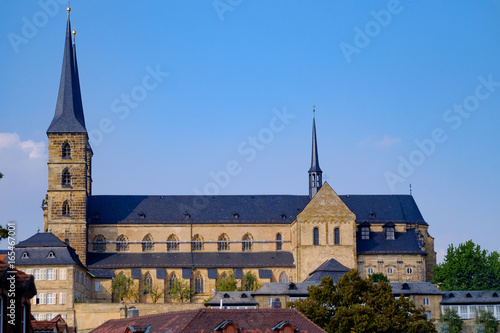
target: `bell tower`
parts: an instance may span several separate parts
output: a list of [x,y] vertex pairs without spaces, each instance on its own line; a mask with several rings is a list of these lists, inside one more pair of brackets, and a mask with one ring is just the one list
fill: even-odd
[[[52,233],[75,249],[81,261],[86,264],[87,238],[87,223],[86,219],[87,197],[91,195],[91,164],[92,152],[85,124],[78,73],[75,47],[72,35],[68,7],[68,14],[63,61],[59,90],[54,117],[47,130],[48,142],[48,189],[46,198],[42,205],[44,212],[44,230]],[[73,30],[73,36],[77,33]]]
[[315,116],[315,106],[313,106],[313,118],[312,141],[312,149],[311,162],[311,166],[308,172],[309,176],[309,197],[312,199],[314,196],[322,186],[322,171],[319,165],[319,159],[318,152],[316,135]]

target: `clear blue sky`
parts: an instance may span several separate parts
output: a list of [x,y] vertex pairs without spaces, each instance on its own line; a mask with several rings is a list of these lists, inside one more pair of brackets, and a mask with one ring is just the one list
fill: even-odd
[[[499,251],[500,154],[500,1],[492,1],[264,1],[89,1],[73,0],[70,20],[77,31],[77,50],[86,124],[93,143],[93,194],[193,194],[207,190],[225,194],[307,194],[307,173],[310,163],[312,105],[316,105],[316,113],[320,162],[326,180],[338,194],[407,194],[411,183],[416,201],[434,236],[439,259],[450,243],[457,244],[471,239],[490,251]],[[61,70],[67,6],[54,0],[22,1],[0,1],[0,170],[5,176],[0,182],[0,222],[17,221],[19,241],[26,238],[44,226],[41,205],[47,189],[47,128],[54,114]],[[231,161],[237,161],[239,173],[231,176],[228,182],[213,187],[211,173],[219,173]],[[285,122],[274,119],[285,111],[288,115]]]

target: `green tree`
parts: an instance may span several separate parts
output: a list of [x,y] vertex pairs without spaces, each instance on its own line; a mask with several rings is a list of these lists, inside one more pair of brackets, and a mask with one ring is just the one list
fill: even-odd
[[133,279],[131,277],[127,277],[122,271],[116,276],[114,277],[111,286],[111,292],[113,296],[114,300],[118,301],[126,299],[133,300],[131,299],[136,299],[137,295],[135,295],[135,291]]
[[500,289],[500,255],[495,251],[490,253],[486,250],[481,250],[480,246],[470,240],[465,243],[455,247],[451,244],[448,248],[444,262],[434,268],[434,283],[438,284],[440,289],[445,291],[454,290],[496,290]]
[[373,282],[386,281],[384,282],[389,282],[387,276],[382,273],[375,273],[371,275],[370,274],[370,278]]
[[236,291],[237,289],[237,281],[232,273],[230,273],[216,280],[216,287],[217,291]]
[[151,300],[152,298],[153,303],[157,303],[159,299],[165,295],[166,291],[167,290],[163,287],[161,287],[154,285],[147,284],[149,285],[145,286],[144,290],[147,294],[151,295]]
[[498,323],[494,315],[491,311],[487,311],[480,308],[476,315],[476,319],[475,322],[477,326],[476,331],[476,332],[481,333],[496,333],[498,329]]
[[338,283],[334,283],[331,277],[324,277],[319,286],[312,286],[308,287],[309,294],[308,298],[289,303],[288,305],[295,308],[311,320],[328,332],[350,333],[355,332],[379,332],[402,333],[423,333],[436,332],[433,323],[427,319],[423,307],[417,308],[411,299],[401,297],[397,300],[393,297],[391,287],[385,280],[375,283],[370,279],[363,279],[356,270],[351,270],[341,278]]
[[243,277],[242,286],[242,290],[245,291],[255,291],[261,287],[262,285],[258,283],[258,281],[256,275],[250,271],[248,271]]
[[457,311],[457,310],[450,308],[446,308],[444,312],[445,313],[441,315],[439,322],[440,320],[441,325],[440,326],[439,332],[444,333],[458,333],[461,331],[463,323]]
[[194,292],[191,288],[188,282],[182,282],[178,280],[175,280],[172,287],[169,292],[169,295],[170,293],[172,299],[179,301],[182,303],[186,300],[190,300],[194,294]]

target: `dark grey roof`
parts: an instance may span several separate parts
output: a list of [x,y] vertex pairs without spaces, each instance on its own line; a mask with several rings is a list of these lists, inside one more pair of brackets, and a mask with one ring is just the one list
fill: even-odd
[[220,302],[222,298],[223,305],[240,306],[249,306],[258,305],[258,303],[249,292],[245,291],[241,292],[229,292],[219,291],[212,299],[205,303],[205,306],[212,306],[216,307],[220,306]]
[[383,223],[390,222],[414,224],[427,225],[420,212],[412,196],[410,195],[341,195],[340,197],[347,206],[356,216],[356,222],[361,223],[366,221],[370,223]]
[[35,247],[68,247],[68,244],[60,240],[58,237],[51,233],[37,233],[25,240],[20,242],[16,245],[16,248]]
[[111,269],[99,269],[97,270],[90,270],[89,272],[96,278],[101,278],[110,279],[114,277],[114,271]]
[[[255,223],[272,224],[291,223],[310,201],[309,196],[283,195],[243,195],[221,196],[138,196],[101,195],[88,197],[88,223],[93,224],[136,224],[173,223],[177,224],[230,223]],[[356,222],[384,223],[391,222],[427,225],[422,216],[412,196],[408,195],[344,195],[339,196],[356,216]],[[370,213],[374,214],[374,218],[370,218]]]
[[259,269],[259,278],[264,279],[271,279],[272,277],[272,271],[267,269]]
[[314,282],[292,283],[278,283],[273,282],[269,283],[265,283],[261,288],[251,294],[255,296],[259,295],[288,295],[298,297],[304,297],[308,296],[307,288],[312,285],[316,285],[319,283]]
[[[48,246],[47,243],[41,242],[45,245],[40,246],[34,245],[28,246],[31,242],[31,238],[18,244],[24,243],[21,247],[17,246],[15,251],[16,255],[16,266],[31,265],[43,265],[47,266],[58,265],[70,265],[74,264],[85,268],[85,267],[80,260],[74,249],[62,242],[63,246],[58,245],[57,242],[55,246]],[[49,257],[49,253],[53,253],[53,257]]]
[[322,278],[328,276],[332,277],[333,281],[338,281],[344,274],[350,270],[350,269],[340,263],[333,258],[326,261],[322,264],[316,269],[312,272],[309,275],[303,282],[315,282],[320,283]]
[[152,267],[161,268],[235,268],[268,267],[294,267],[293,255],[289,252],[277,251],[279,252],[193,252],[195,253],[185,252],[143,253],[97,253],[89,252],[87,255],[87,264],[90,269],[135,268],[148,268]]
[[415,229],[409,229],[405,232],[395,232],[395,240],[389,240],[385,239],[385,232],[370,232],[370,239],[366,240],[361,239],[359,232],[357,234],[357,255],[366,254],[426,254],[426,252],[421,250]]
[[406,283],[392,282],[388,284],[392,287],[392,293],[395,295],[400,295],[402,292],[405,296],[408,295],[440,295],[444,293],[437,288],[437,287],[430,282],[408,282]]
[[292,222],[296,215],[300,213],[309,202],[309,196],[277,195],[235,195],[233,196],[91,196],[88,200],[88,222],[92,224],[140,223],[138,224],[165,223],[187,224],[194,223],[240,223],[244,224],[253,223],[272,223],[287,224]]
[[313,118],[312,140],[312,149],[311,162],[311,166],[308,172],[313,172],[322,173],[322,171],[319,165],[319,157],[318,153],[317,144],[316,133],[315,118]]
[[46,133],[87,133],[85,125],[80,89],[76,60],[74,56],[73,46],[71,34],[70,20],[68,18],[67,25],[63,61],[59,90],[54,117]]
[[473,304],[500,304],[500,290],[495,290],[491,291],[446,291],[443,295],[443,299],[440,304],[445,305],[450,305]]

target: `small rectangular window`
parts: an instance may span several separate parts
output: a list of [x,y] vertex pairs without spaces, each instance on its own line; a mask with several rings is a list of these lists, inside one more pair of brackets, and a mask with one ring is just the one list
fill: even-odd
[[60,273],[59,275],[59,279],[62,280],[66,280],[66,268],[61,268],[59,272]]
[[364,240],[368,240],[369,238],[370,232],[370,228],[366,227],[362,227],[361,230],[361,239]]
[[40,269],[40,280],[47,280],[47,269]]
[[428,297],[424,297],[423,300],[423,305],[429,305],[430,304],[429,299]]
[[56,269],[48,269],[47,272],[47,279],[50,280],[56,280]]
[[432,315],[431,311],[425,311],[425,315],[426,315],[428,320],[430,320],[432,316]]
[[59,298],[59,303],[62,305],[66,304],[66,293],[60,293]]

